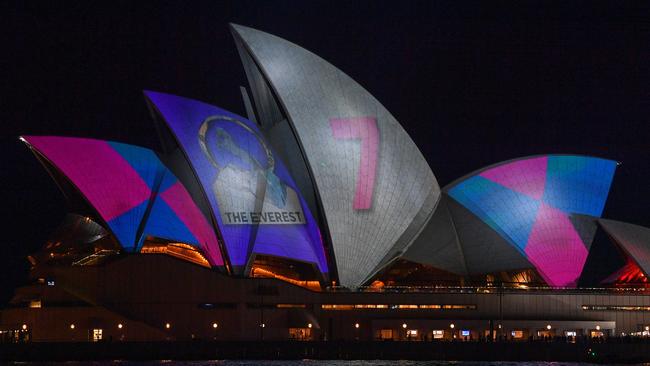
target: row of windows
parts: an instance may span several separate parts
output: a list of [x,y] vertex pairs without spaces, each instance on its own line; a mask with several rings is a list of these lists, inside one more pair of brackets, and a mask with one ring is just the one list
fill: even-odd
[[[477,305],[469,304],[322,304],[320,309],[327,310],[361,310],[368,309],[391,310],[473,310],[477,309]],[[312,304],[286,303],[247,303],[247,308],[260,309],[285,309],[298,308],[303,309],[312,307]],[[200,309],[236,308],[236,303],[206,303],[198,305]]]
[[8,306],[11,307],[27,307],[32,308],[55,307],[88,307],[91,305],[83,301],[48,301],[46,302],[40,299],[34,299],[27,301],[17,304]]
[[310,304],[284,303],[263,303],[265,304],[259,303],[247,303],[247,307],[250,308],[258,309],[262,308],[267,309],[282,309],[299,308],[304,309],[308,307],[312,308],[312,305]]
[[644,306],[622,305],[583,305],[582,310],[605,311],[650,311],[650,306]]
[[324,304],[320,306],[324,310],[351,310],[374,309],[403,310],[418,310],[423,309],[446,310],[474,310],[478,307],[476,305],[458,304],[390,304],[392,305],[384,304]]

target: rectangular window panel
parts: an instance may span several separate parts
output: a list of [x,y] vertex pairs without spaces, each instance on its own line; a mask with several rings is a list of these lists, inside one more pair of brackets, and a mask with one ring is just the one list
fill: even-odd
[[583,305],[581,310],[592,311],[629,311],[642,312],[646,312],[650,311],[650,306],[623,305]]

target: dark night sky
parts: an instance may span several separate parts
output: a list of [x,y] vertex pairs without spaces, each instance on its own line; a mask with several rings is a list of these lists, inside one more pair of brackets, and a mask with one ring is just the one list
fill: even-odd
[[227,23],[234,22],[267,31],[307,48],[334,64],[364,86],[398,119],[426,156],[441,185],[484,165],[524,155],[544,153],[572,153],[589,154],[621,161],[604,216],[650,227],[650,7],[622,2],[431,2],[316,2],[312,1],[158,2],[131,1],[123,3],[17,1],[0,5],[2,92],[0,96],[1,146],[0,192],[3,232],[0,248],[0,306],[27,275],[26,255],[38,249],[65,215],[64,199],[46,173],[17,138],[19,134],[50,134],[111,139],[157,149],[156,135],[140,90],[151,89],[199,99],[244,115],[238,87],[247,83]]

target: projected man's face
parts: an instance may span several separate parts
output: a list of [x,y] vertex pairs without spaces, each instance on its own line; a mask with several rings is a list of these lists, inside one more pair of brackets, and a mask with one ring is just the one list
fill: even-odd
[[297,193],[275,174],[275,161],[273,155],[258,132],[241,122],[228,117],[214,116],[205,120],[199,130],[199,142],[203,152],[216,169],[218,169],[217,177],[211,187],[220,208],[222,220],[227,224],[294,224],[305,223],[303,213]]

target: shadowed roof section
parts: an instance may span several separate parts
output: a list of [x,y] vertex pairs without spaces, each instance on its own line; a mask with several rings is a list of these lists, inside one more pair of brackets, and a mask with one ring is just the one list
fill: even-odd
[[605,219],[599,219],[598,222],[605,231],[613,240],[617,244],[640,266],[646,276],[650,274],[650,228],[618,221]]
[[524,256],[532,264],[550,286],[575,286],[584,265],[595,231],[594,220],[602,214],[617,165],[615,161],[592,157],[571,155],[543,155],[516,159],[493,165],[472,173],[450,184],[444,190],[451,198],[481,220]]
[[[352,288],[363,284],[395,258],[405,252],[430,218],[439,200],[440,190],[437,181],[422,154],[394,117],[367,91],[348,76],[318,56],[281,38],[253,29],[237,25],[231,25],[245,67],[259,70],[287,118],[300,148],[314,186],[330,236],[340,284]],[[253,88],[267,88],[258,79],[251,82]],[[270,94],[265,90],[259,90],[254,96]],[[261,121],[264,126],[274,123]]]
[[504,271],[525,269],[534,267],[526,258],[507,241],[470,211],[444,193],[434,215],[425,228],[403,257],[413,262],[425,264],[453,273],[463,276],[484,274]]
[[22,138],[38,156],[45,159],[70,181],[104,221],[126,251],[135,252],[139,250],[147,236],[186,243],[198,247],[205,255],[212,266],[222,266],[223,262],[214,230],[195,204],[186,190],[180,182],[162,163],[153,151],[141,147],[119,143],[92,139],[49,136],[26,136]]
[[590,216],[577,214],[570,214],[569,217],[576,231],[585,245],[586,249],[589,251],[593,242],[598,228],[597,221],[597,217]]

